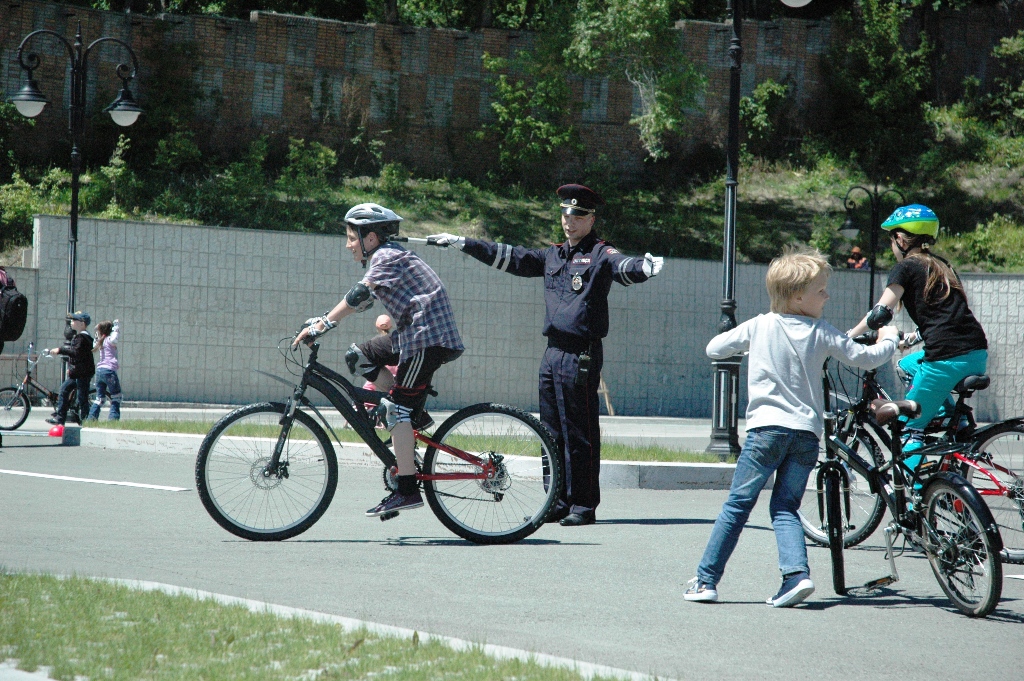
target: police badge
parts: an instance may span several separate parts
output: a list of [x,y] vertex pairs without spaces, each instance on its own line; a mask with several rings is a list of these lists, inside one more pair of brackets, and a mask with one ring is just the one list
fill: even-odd
[[573,275],[571,284],[574,291],[578,292],[582,289],[583,285],[582,278],[580,272]]

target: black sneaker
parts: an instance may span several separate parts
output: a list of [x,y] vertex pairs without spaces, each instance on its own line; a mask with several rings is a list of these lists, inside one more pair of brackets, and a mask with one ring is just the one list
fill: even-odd
[[377,517],[388,513],[414,509],[422,507],[424,503],[421,495],[418,490],[414,495],[403,495],[398,492],[394,492],[383,500],[375,507],[366,511],[365,515],[368,517]]
[[46,419],[45,422],[54,425],[64,425],[64,421],[59,418],[59,416],[53,416]]
[[412,423],[413,428],[418,431],[423,431],[434,425],[434,421],[427,411],[423,409],[413,416]]
[[781,588],[777,594],[767,600],[765,604],[775,607],[791,607],[801,602],[814,592],[815,588],[807,572],[799,572],[785,576]]

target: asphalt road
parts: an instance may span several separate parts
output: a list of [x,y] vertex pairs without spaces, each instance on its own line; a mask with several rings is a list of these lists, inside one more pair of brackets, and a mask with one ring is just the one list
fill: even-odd
[[[775,546],[763,498],[741,540],[719,589],[724,602],[714,605],[689,604],[681,599],[726,493],[721,491],[606,490],[595,527],[567,528],[551,524],[516,546],[478,547],[449,534],[426,507],[385,523],[362,516],[384,493],[377,470],[342,467],[338,492],[326,516],[303,536],[282,543],[251,543],[225,533],[206,515],[194,490],[193,461],[185,457],[54,446],[51,440],[4,434],[0,469],[189,488],[183,492],[90,483],[0,473],[0,565],[8,569],[156,581],[573,658],[675,678],[878,679],[1021,678],[1024,663],[1024,580],[1005,579],[1001,606],[986,620],[971,620],[957,613],[944,597],[923,556],[908,554],[898,560],[902,581],[871,596],[840,598],[831,593],[828,551],[810,547],[810,562],[818,590],[802,607],[786,610],[771,609],[763,603],[779,586]],[[848,582],[859,583],[885,574],[880,532],[862,548],[846,552]],[[1006,566],[1006,574],[1024,574],[1024,566]]]

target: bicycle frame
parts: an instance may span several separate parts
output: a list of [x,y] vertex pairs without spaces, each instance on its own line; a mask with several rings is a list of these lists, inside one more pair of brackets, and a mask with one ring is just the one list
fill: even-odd
[[30,342],[26,356],[26,373],[18,387],[19,394],[23,394],[27,393],[27,388],[31,387],[43,394],[49,400],[53,403],[56,403],[58,396],[56,392],[51,391],[41,384],[33,375],[34,371],[40,360],[40,355],[36,354],[36,359],[32,361],[32,354],[35,344]]
[[[320,344],[314,342],[310,347],[310,354],[300,381],[286,404],[285,414],[281,420],[282,429],[271,458],[264,470],[264,476],[287,476],[286,466],[282,466],[280,459],[290,430],[293,412],[299,404],[311,409],[337,440],[337,436],[325,418],[305,395],[307,388],[311,388],[322,394],[337,410],[387,468],[392,468],[398,465],[394,455],[376,434],[373,423],[364,406],[365,403],[378,403],[385,394],[360,388],[335,371],[317,361]],[[480,469],[479,473],[416,473],[417,480],[485,480],[494,478],[498,469],[493,462],[451,446],[435,442],[427,436],[414,430],[415,439],[430,447],[443,451]]]

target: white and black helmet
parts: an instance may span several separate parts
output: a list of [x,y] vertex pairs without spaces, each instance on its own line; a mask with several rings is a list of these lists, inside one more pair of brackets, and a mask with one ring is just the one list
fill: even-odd
[[344,221],[358,229],[362,236],[372,231],[385,238],[397,236],[399,232],[399,223],[404,219],[393,211],[374,203],[363,203],[353,207],[345,214]]

